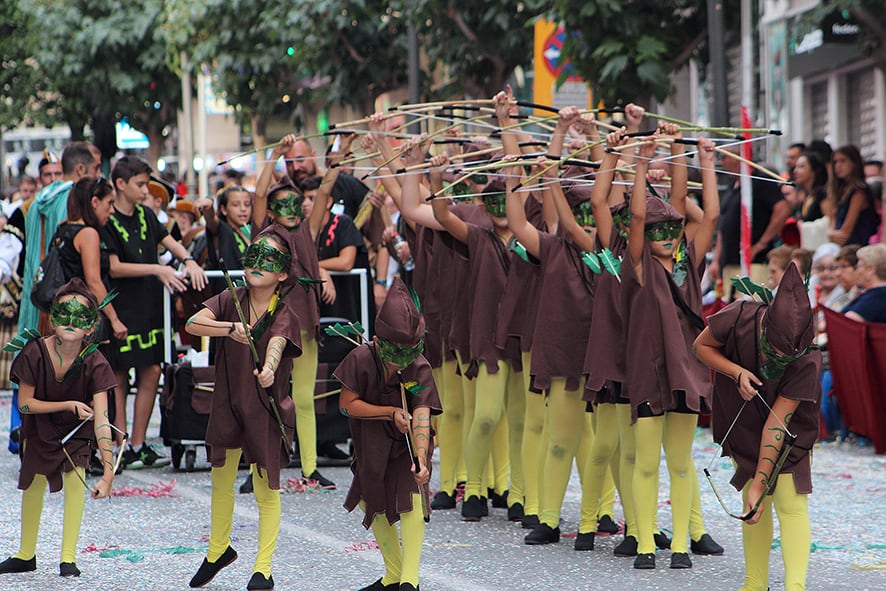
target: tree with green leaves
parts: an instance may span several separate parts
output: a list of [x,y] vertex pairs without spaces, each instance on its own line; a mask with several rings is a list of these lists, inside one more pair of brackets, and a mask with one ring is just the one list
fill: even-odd
[[517,66],[530,68],[533,57],[533,22],[548,9],[549,3],[536,0],[514,2],[499,0],[476,3],[447,0],[421,0],[402,3],[410,6],[421,35],[422,46],[433,66],[440,66],[445,75],[442,93],[448,96],[468,95],[474,97],[490,97],[503,88]]
[[[562,50],[562,58],[570,61],[575,72],[591,84],[595,96],[609,104],[631,101],[647,104],[652,96],[663,102],[671,92],[671,74],[679,69],[693,56],[706,63],[708,57],[700,51],[707,37],[706,9],[704,0],[637,0],[630,2],[619,0],[554,0],[551,18],[564,23],[568,35]],[[738,0],[725,0],[724,15],[737,14]]]
[[0,129],[10,129],[22,125],[52,125],[57,111],[57,98],[50,83],[42,73],[37,63],[33,58],[38,38],[30,33],[33,23],[33,17],[26,12],[21,10],[16,2],[5,2],[0,5],[0,55],[3,59],[0,63]]
[[50,113],[46,102],[38,103],[56,122],[65,122],[71,129],[72,139],[83,139],[87,124],[92,129],[95,143],[107,159],[116,152],[114,125],[123,117],[147,133],[154,151],[160,150],[163,128],[173,122],[180,99],[179,84],[164,62],[165,50],[157,44],[155,33],[163,4],[163,0],[138,0],[121,4],[113,0],[75,0],[67,2],[55,2],[48,0],[19,0],[18,9],[28,17],[16,34],[22,43],[29,44],[38,79],[44,81],[46,90],[43,94],[58,97],[57,112]]

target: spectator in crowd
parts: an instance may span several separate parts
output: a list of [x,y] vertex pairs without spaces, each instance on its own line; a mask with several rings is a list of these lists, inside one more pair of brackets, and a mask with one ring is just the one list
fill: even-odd
[[[101,155],[94,145],[84,142],[72,142],[65,147],[62,156],[63,179],[55,180],[41,189],[26,212],[22,206],[15,212],[24,215],[24,232],[25,240],[22,255],[24,261],[22,279],[22,294],[30,294],[36,270],[48,251],[53,233],[67,213],[67,201],[70,190],[74,183],[84,176],[99,176],[101,169]],[[19,311],[19,334],[26,329],[39,330],[41,322],[41,316],[38,310],[27,297],[21,299]],[[17,390],[14,389],[10,422],[10,432],[15,431],[22,421],[18,411]],[[43,314],[45,334],[50,334],[51,329],[47,316]],[[11,437],[9,448],[11,452],[18,452],[18,445]]]
[[807,146],[806,150],[810,153],[814,153],[818,157],[820,161],[824,163],[828,171],[828,177],[830,177],[832,170],[832,165],[833,149],[827,141],[815,139],[811,141]]
[[205,227],[197,223],[199,215],[192,202],[180,197],[174,202],[173,206],[169,208],[168,213],[173,222],[173,229],[170,233],[177,238],[195,260],[201,261],[205,253],[206,245]]
[[862,293],[842,311],[847,317],[860,322],[867,322],[886,323],[886,244],[875,244],[861,247],[857,252],[858,261],[856,269],[858,286],[863,289]]
[[41,187],[44,187],[63,178],[63,166],[61,161],[55,154],[48,150],[44,150],[43,157],[38,164],[38,177]]
[[[720,169],[729,175],[729,186],[721,195],[721,212],[712,262],[708,273],[713,278],[724,278],[724,284],[729,285],[728,279],[740,274],[740,241],[741,191],[740,186],[741,162],[732,157],[722,157]],[[753,205],[751,226],[752,242],[751,253],[752,263],[760,266],[752,268],[752,277],[758,282],[765,282],[763,263],[767,260],[766,255],[775,245],[784,224],[790,214],[790,205],[784,199],[778,184],[754,177],[753,183]],[[726,149],[737,154],[739,148],[735,146]]]
[[170,219],[166,210],[171,200],[174,195],[174,191],[170,191],[170,185],[156,176],[151,175],[147,186],[148,191],[142,203],[146,207],[152,210],[160,223],[169,229]]
[[[114,208],[115,194],[113,186],[105,178],[85,177],[74,184],[67,202],[67,220],[58,227],[67,239],[61,244],[60,253],[67,279],[78,278],[83,280],[98,302],[102,302],[107,295],[110,282],[110,259],[102,230],[106,225]],[[109,303],[100,311],[100,315],[105,317],[97,328],[98,342],[107,340],[112,332],[116,339],[125,339],[128,333],[127,328],[117,315],[113,303]]]
[[767,253],[767,284],[770,289],[774,291],[776,290],[788,265],[791,261],[792,255],[794,248],[786,245],[783,245],[773,249]]
[[159,263],[157,250],[160,243],[184,264],[192,287],[201,291],[206,285],[206,275],[183,246],[172,238],[150,208],[142,204],[148,195],[151,169],[145,162],[135,157],[125,156],[116,162],[112,171],[112,179],[117,191],[117,199],[110,220],[108,235],[113,253],[110,258],[113,284],[120,294],[116,301],[118,314],[129,330],[127,339],[112,341],[111,363],[119,383],[115,390],[116,412],[115,423],[121,431],[126,431],[126,397],[130,389],[129,370],[136,369],[137,383],[130,443],[123,455],[123,463],[128,468],[160,467],[169,463],[169,459],[158,454],[145,440],[160,376],[160,364],[163,360],[162,293],[163,285],[171,291],[184,291],[187,285],[173,268]]
[[4,200],[2,204],[2,211],[8,219],[24,202],[30,202],[36,196],[37,190],[37,181],[32,176],[24,175],[19,178],[17,189],[10,197],[8,201]]
[[819,158],[816,153],[807,151],[800,155],[793,170],[792,178],[796,184],[796,190],[798,194],[798,201],[800,202],[799,219],[806,222],[816,220],[828,214],[822,209],[827,196],[828,172],[826,165]]
[[879,218],[871,191],[864,181],[863,163],[860,153],[854,145],[846,145],[835,151],[833,157],[833,172],[828,189],[828,207],[834,211],[833,227],[828,232],[828,239],[838,244],[855,244],[866,245],[879,228]]
[[23,235],[15,228],[8,225],[8,218],[4,213],[0,212],[0,284],[4,283],[16,274],[19,259],[22,249]]
[[806,145],[803,143],[792,143],[785,152],[785,162],[788,174],[792,176],[798,159],[806,149]]
[[[838,281],[839,269],[837,258],[841,250],[839,246],[833,243],[825,243],[817,248],[812,259],[812,280],[809,285],[814,299],[821,305],[833,310],[838,299],[847,292]],[[816,299],[815,295],[815,289],[819,291]]]
[[845,290],[843,294],[834,298],[832,309],[839,311],[843,311],[847,305],[855,299],[859,292],[857,282],[857,278],[856,267],[858,262],[857,252],[861,245],[848,245],[841,248],[836,258],[837,264],[837,280],[840,286]]
[[[342,172],[335,181],[331,193],[333,203],[331,211],[335,214],[345,214],[354,219],[364,198],[369,191],[368,187],[352,175]],[[308,142],[304,140],[298,140],[285,155],[286,172],[296,185],[304,190],[301,185],[307,178],[322,175],[317,166],[317,157],[315,152]]]
[[[203,198],[195,202],[195,208],[202,213],[206,222],[208,259],[207,268],[220,269],[219,259],[223,260],[228,269],[242,269],[241,263],[250,242],[250,224],[252,209],[252,195],[240,185],[231,185],[218,194],[217,199],[218,212],[216,213],[211,199]],[[217,293],[225,288],[224,281],[212,281],[213,292]]]
[[803,248],[794,248],[791,253],[790,260],[795,263],[803,277],[807,277],[811,272],[813,252]]

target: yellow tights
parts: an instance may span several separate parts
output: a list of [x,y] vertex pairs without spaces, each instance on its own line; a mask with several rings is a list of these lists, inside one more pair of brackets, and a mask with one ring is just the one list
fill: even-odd
[[442,378],[437,383],[442,405],[445,411],[439,418],[437,432],[438,445],[440,450],[440,490],[451,494],[459,481],[466,479],[463,452],[463,425],[465,413],[464,398],[461,382],[462,378],[456,374],[456,361],[444,361],[442,367],[434,373]]
[[[804,590],[809,562],[811,539],[811,527],[808,514],[808,495],[797,493],[794,484],[792,474],[785,473],[778,476],[778,480],[774,493],[766,498],[761,506],[759,522],[752,525],[742,522],[742,533],[746,569],[745,582],[739,591],[764,591],[768,588],[769,557],[773,536],[773,524],[772,509],[773,505],[779,522],[782,554],[785,567],[785,582],[784,587],[786,591]],[[747,490],[750,485],[750,480],[743,491],[743,499],[746,500]]]
[[542,484],[540,494],[540,505],[539,520],[553,529],[558,527],[563,499],[570,477],[573,462],[585,429],[585,402],[581,400],[582,390],[565,391],[565,378],[552,378],[547,403],[547,429],[549,434],[547,450],[544,459]]
[[519,456],[521,448],[525,405],[521,374],[512,370],[510,363],[499,360],[497,373],[491,374],[487,371],[485,365],[481,364],[476,382],[474,413],[465,448],[465,457],[467,472],[465,496],[481,496],[481,482],[486,469],[494,435],[503,413],[507,412],[507,426],[510,461],[510,502],[516,502],[523,499],[523,469]]
[[[74,470],[62,473],[64,496],[64,509],[61,562],[76,563],[76,550],[85,504],[85,488]],[[23,491],[21,505],[21,532],[20,549],[13,557],[28,561],[35,556],[45,491],[49,482],[44,475],[37,474],[28,488]],[[76,468],[81,477],[86,477],[83,468]]]
[[528,370],[531,365],[531,355],[528,351],[522,354],[523,369],[523,380],[526,399],[525,406],[524,427],[521,452],[524,474],[524,515],[538,515],[540,499],[539,483],[544,479],[542,471],[548,444],[548,432],[546,428],[546,398],[543,394],[539,394],[529,391],[531,377]]
[[[636,446],[636,463],[633,476],[634,494],[638,527],[638,554],[655,553],[655,545],[653,537],[658,505],[659,471],[662,443],[664,447],[670,479],[670,493],[673,537],[671,547],[672,552],[688,553],[688,540],[689,516],[697,479],[692,477],[696,471],[689,469],[692,464],[691,449],[698,415],[669,412],[662,416],[638,418],[634,426]],[[666,422],[668,427],[665,435]]]
[[305,475],[311,475],[317,468],[316,429],[316,421],[314,405],[315,384],[318,366],[318,344],[313,335],[301,330],[302,355],[293,359],[293,363],[291,375],[291,393],[295,408],[296,416],[295,420],[302,470]]
[[[241,453],[240,449],[226,450],[225,466],[212,468],[211,473],[212,490],[211,495],[211,528],[206,560],[216,562],[231,543],[235,494],[234,487]],[[271,576],[271,562],[277,543],[281,517],[281,506],[279,490],[271,490],[268,486],[267,471],[258,472],[254,463],[250,468],[253,476],[254,492],[259,514],[258,539],[258,549],[253,572],[260,572],[266,577]]]
[[396,524],[390,524],[384,514],[377,515],[371,525],[372,530],[380,549],[385,564],[386,572],[382,579],[384,585],[409,583],[418,588],[419,582],[419,569],[425,530],[425,525],[421,509],[421,501],[418,494],[412,494],[412,510],[399,515],[399,532]]
[[596,531],[596,520],[603,515],[614,516],[615,481],[610,467],[618,449],[618,425],[615,404],[597,404],[593,413],[587,413],[585,433],[591,432],[592,436],[583,436],[577,457],[582,487],[582,497],[579,533],[590,533]]

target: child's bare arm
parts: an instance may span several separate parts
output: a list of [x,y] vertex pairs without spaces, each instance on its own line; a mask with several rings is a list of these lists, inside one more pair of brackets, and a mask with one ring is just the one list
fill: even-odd
[[114,440],[108,412],[108,391],[101,391],[93,395],[94,425],[94,433],[103,468],[103,476],[95,485],[92,496],[96,499],[110,497],[114,475],[114,461],[113,448]]
[[372,420],[391,421],[397,423],[397,418],[403,418],[396,415],[403,415],[402,408],[394,406],[376,405],[367,402],[361,399],[357,393],[347,388],[343,387],[340,396],[340,412],[347,417],[368,420]]
[[83,419],[87,418],[93,414],[93,409],[84,402],[71,400],[65,401],[53,401],[41,400],[35,397],[36,389],[34,385],[24,383],[20,383],[18,401],[20,414],[45,414],[57,412],[70,412],[76,415],[78,419]]

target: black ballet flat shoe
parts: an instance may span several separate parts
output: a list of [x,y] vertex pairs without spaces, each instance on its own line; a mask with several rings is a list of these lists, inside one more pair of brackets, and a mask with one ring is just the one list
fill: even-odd
[[78,568],[75,563],[71,562],[63,562],[59,564],[60,574],[61,577],[78,577],[81,575],[81,571]]
[[526,545],[541,545],[545,544],[558,543],[560,539],[560,531],[559,527],[553,528],[544,523],[541,523],[523,538]]
[[419,591],[420,587],[419,586],[415,586],[410,583],[402,583],[399,587],[399,591]]
[[0,563],[0,574],[17,573],[31,572],[36,570],[36,556],[27,560],[11,557]]
[[325,489],[333,490],[336,489],[336,484],[324,476],[316,469],[310,474],[306,476],[303,471],[303,477],[309,480],[313,480],[317,482],[319,486]]
[[635,559],[633,566],[634,569],[639,569],[648,570],[655,569],[655,553],[645,553],[643,554],[638,554]]
[[537,527],[540,523],[538,516],[533,514],[527,515],[524,514],[523,518],[521,520],[521,524],[523,529],[533,529]]
[[484,515],[484,511],[483,511],[485,503],[483,503],[479,497],[475,495],[471,495],[462,502],[462,506],[461,513],[463,521],[475,522],[479,521]]
[[457,505],[455,494],[451,495],[445,491],[438,491],[431,502],[430,509],[437,510],[446,510],[455,509]]
[[574,542],[574,550],[579,551],[590,551],[594,550],[595,544],[595,538],[596,536],[594,532],[588,533],[578,533]]
[[382,578],[380,578],[368,586],[362,588],[357,591],[398,591],[400,587],[399,583],[383,584]]
[[670,569],[688,569],[692,568],[692,562],[688,554],[684,552],[675,552],[671,554]]
[[670,549],[671,545],[671,540],[664,532],[660,531],[654,534],[654,543],[658,549]]
[[272,576],[265,577],[262,572],[254,572],[247,585],[247,590],[265,590],[274,589],[274,582]]
[[492,508],[507,508],[508,494],[509,491],[505,491],[500,495],[493,490],[488,488],[488,497],[492,502]]
[[616,556],[621,557],[632,557],[637,555],[638,547],[637,539],[633,536],[626,536],[614,549],[612,553]]
[[195,588],[202,587],[211,581],[221,570],[229,565],[236,560],[238,556],[236,551],[230,546],[228,547],[217,561],[209,562],[205,557],[198,570],[189,583],[190,587]]
[[524,515],[524,509],[522,503],[517,502],[512,505],[508,508],[507,517],[508,521],[515,522],[521,522]]
[[620,528],[610,515],[603,515],[598,521],[596,530],[597,534],[604,534],[613,535],[617,534]]
[[251,473],[246,476],[246,478],[239,488],[239,494],[250,494],[254,492],[253,477]]
[[713,539],[709,534],[705,533],[698,541],[691,541],[690,548],[693,553],[699,555],[713,555],[718,556],[724,554],[724,548],[715,541]]

